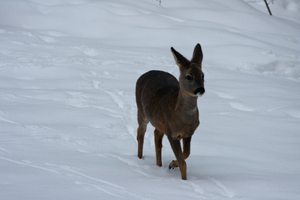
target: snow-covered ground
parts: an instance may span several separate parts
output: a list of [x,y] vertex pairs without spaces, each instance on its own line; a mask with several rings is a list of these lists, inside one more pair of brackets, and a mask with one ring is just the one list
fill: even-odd
[[[162,0],[161,6],[157,0],[112,0],[106,1],[84,0],[0,0],[0,200],[103,199],[192,199],[295,200],[300,199],[300,2],[296,0],[273,0],[270,6],[274,16],[269,16],[262,0]],[[145,157],[141,161],[137,157],[136,128],[135,81],[143,73],[152,69],[160,69],[178,75],[178,70],[169,49],[173,46],[189,58],[196,42],[201,43],[204,51],[204,68],[206,80],[206,94],[198,101],[201,124],[193,136],[191,157],[187,160],[188,170],[188,181],[181,181],[178,169],[169,171],[168,164],[174,157],[168,142],[164,139],[163,158],[163,167],[159,168],[155,164],[153,129],[149,124],[145,140]]]

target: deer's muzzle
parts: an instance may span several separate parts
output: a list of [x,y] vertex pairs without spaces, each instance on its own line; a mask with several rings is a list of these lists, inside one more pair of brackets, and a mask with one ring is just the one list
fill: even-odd
[[203,95],[205,92],[205,88],[203,87],[199,87],[201,88],[197,88],[194,93],[196,95]]

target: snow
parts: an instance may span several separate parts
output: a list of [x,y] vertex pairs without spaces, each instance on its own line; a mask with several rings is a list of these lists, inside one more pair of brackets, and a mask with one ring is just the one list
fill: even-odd
[[[149,0],[100,1],[88,0],[1,0],[0,8],[0,199],[10,200],[25,199],[160,199],[232,199],[255,200],[282,199],[296,200],[300,198],[300,92],[300,2],[296,0],[275,0],[269,4],[274,16],[269,16],[263,1],[253,0],[208,1],[204,0],[165,0],[161,1]],[[193,136],[191,156],[187,159],[188,181],[181,181],[179,169],[169,170],[168,165],[174,156],[165,138],[163,152],[163,167],[156,167],[153,133],[153,129],[149,124],[145,140],[144,151],[145,157],[141,160],[137,159],[136,127],[135,82],[142,73],[154,69],[164,70],[178,76],[178,71],[170,51],[171,45],[190,59],[194,45],[201,42],[204,53],[203,67],[206,79],[206,94],[198,100],[201,124]]]

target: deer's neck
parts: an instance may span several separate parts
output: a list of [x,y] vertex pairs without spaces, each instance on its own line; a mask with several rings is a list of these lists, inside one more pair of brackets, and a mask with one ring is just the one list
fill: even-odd
[[176,111],[185,115],[187,115],[187,116],[196,114],[198,112],[197,103],[197,96],[191,96],[183,91],[181,90],[179,90],[176,106]]

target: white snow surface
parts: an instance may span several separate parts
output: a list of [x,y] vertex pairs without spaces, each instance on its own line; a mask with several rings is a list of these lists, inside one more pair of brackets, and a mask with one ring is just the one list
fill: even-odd
[[[160,6],[157,0],[111,0],[107,1],[85,0],[0,0],[0,200],[39,200],[68,199],[72,200],[149,199],[158,200],[162,199],[221,200],[225,199],[254,200],[300,200],[300,0],[273,0],[270,6],[274,16],[269,16],[262,0],[162,0]],[[187,160],[188,181],[181,180],[179,170],[169,170],[168,165],[174,156],[165,138],[163,152],[163,167],[156,167],[153,133],[153,127],[149,126],[146,134],[143,159],[137,159],[136,127],[135,82],[141,74],[153,69],[164,70],[178,76],[178,69],[169,50],[172,46],[190,59],[194,47],[197,42],[202,44],[204,55],[203,68],[206,79],[206,94],[198,100],[201,124],[193,136],[191,154]]]

